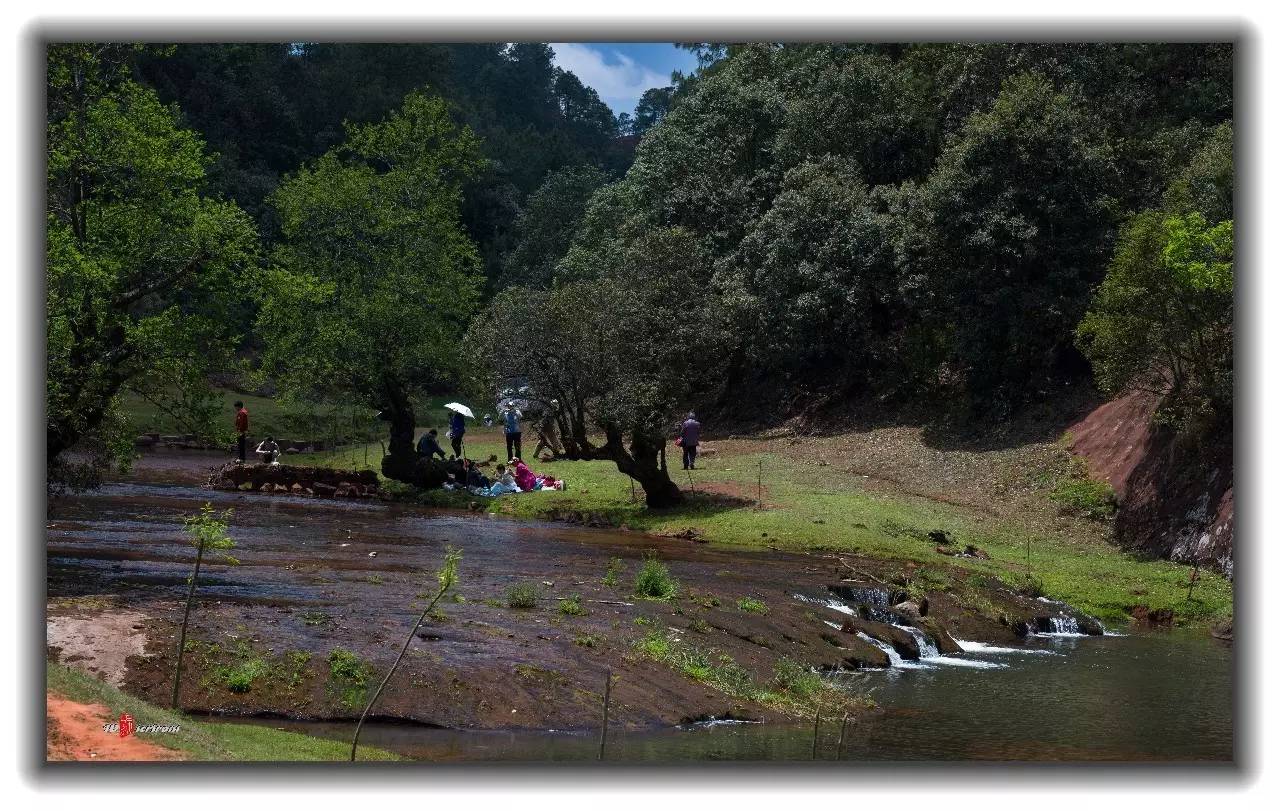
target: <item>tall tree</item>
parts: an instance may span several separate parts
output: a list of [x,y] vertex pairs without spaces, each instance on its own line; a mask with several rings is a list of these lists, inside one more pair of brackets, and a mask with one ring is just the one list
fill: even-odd
[[[199,136],[179,125],[179,111],[161,104],[154,92],[129,79],[128,64],[133,49],[113,45],[51,45],[48,52],[48,200],[46,241],[48,286],[47,450],[52,468],[59,468],[63,452],[85,439],[98,439],[111,423],[112,404],[123,387],[155,374],[169,380],[202,376],[213,360],[234,346],[225,309],[237,288],[237,277],[253,266],[258,241],[252,223],[235,204],[205,196],[206,171],[211,161]],[[152,386],[155,396],[164,397],[166,386]]]
[[530,195],[514,226],[515,245],[506,258],[505,280],[510,284],[534,287],[549,287],[554,279],[556,265],[568,250],[593,193],[608,182],[608,175],[595,167],[569,167],[549,174],[541,187]]
[[389,477],[409,481],[415,460],[413,396],[449,382],[456,375],[460,340],[478,299],[481,280],[476,249],[461,227],[459,214],[463,184],[485,165],[476,136],[451,121],[445,101],[418,91],[381,123],[350,126],[344,143],[288,178],[271,198],[282,227],[257,326],[265,344],[263,366],[289,390],[298,393],[336,392],[381,410],[390,424],[390,440],[382,471]]

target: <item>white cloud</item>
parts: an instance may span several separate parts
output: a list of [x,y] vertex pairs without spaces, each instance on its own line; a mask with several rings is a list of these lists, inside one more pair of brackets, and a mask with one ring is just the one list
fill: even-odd
[[595,89],[602,99],[618,112],[631,112],[642,94],[651,87],[663,87],[669,84],[669,78],[637,62],[632,58],[616,50],[603,51],[580,43],[551,43],[557,65],[563,69],[572,72],[586,85]]

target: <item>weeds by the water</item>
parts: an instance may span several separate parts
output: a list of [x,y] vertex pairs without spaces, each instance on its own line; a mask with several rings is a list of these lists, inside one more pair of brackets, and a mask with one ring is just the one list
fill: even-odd
[[678,582],[671,576],[667,567],[658,558],[656,552],[650,552],[646,554],[635,581],[635,595],[642,597],[660,600],[669,600],[674,597],[678,589]]
[[561,599],[559,603],[559,611],[563,614],[571,616],[578,616],[585,615],[588,611],[581,605],[581,597],[578,595],[571,595],[571,596]]
[[536,585],[523,583],[511,586],[506,593],[506,604],[509,609],[530,609],[536,607],[540,597],[540,591]]
[[619,558],[615,557],[610,559],[606,568],[606,572],[602,582],[606,587],[615,588],[619,585],[619,576],[623,568],[623,561]]
[[817,673],[785,657],[776,663],[772,681],[768,686],[759,685],[749,672],[728,655],[686,643],[674,635],[654,629],[635,641],[634,648],[641,656],[665,664],[686,676],[735,698],[760,703],[793,715],[806,715],[818,707],[824,711],[849,710],[859,706],[869,706],[870,702],[865,698],[852,695],[824,681]]
[[340,701],[345,707],[353,708],[360,705],[365,696],[369,680],[372,675],[372,665],[353,652],[340,647],[332,650],[328,657],[332,687],[338,692]]
[[745,612],[763,614],[768,613],[768,608],[765,603],[757,599],[744,597],[738,600],[737,605],[738,609]]
[[601,641],[601,637],[590,634],[577,634],[574,638],[574,644],[582,647],[591,648],[595,648]]

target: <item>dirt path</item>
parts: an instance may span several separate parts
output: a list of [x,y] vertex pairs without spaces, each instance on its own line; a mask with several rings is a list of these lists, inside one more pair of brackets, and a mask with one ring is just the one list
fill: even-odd
[[52,693],[47,693],[47,761],[167,761],[184,759],[182,754],[147,741],[136,734],[121,737],[118,733],[105,730],[103,725],[118,722],[104,705],[96,704],[82,704]]

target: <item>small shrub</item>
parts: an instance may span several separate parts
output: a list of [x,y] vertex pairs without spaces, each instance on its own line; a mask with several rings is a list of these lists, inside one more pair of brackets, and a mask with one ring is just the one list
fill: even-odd
[[379,585],[383,583],[383,578],[379,575],[375,574],[371,574],[366,577],[366,581],[372,584]]
[[644,616],[638,616],[633,620],[633,624],[639,626],[643,626],[652,625],[653,621],[649,618]]
[[700,599],[699,603],[702,607],[707,608],[717,607],[720,605],[720,601],[713,595],[709,595]]
[[1086,479],[1073,479],[1061,482],[1052,490],[1048,498],[1062,505],[1066,509],[1079,512],[1092,519],[1103,520],[1113,516],[1117,507],[1115,491],[1108,483],[1085,478]]
[[736,603],[739,610],[750,613],[756,613],[763,614],[768,613],[768,608],[764,602],[751,598],[742,598]]
[[606,587],[615,588],[619,585],[619,575],[623,568],[623,561],[619,558],[615,557],[611,558],[607,566],[605,575],[603,579],[603,583]]
[[580,634],[575,636],[574,640],[574,644],[580,646],[588,648],[594,648],[600,643],[601,638],[597,636],[589,634]]
[[330,654],[328,658],[331,676],[335,681],[346,682],[362,687],[366,685],[370,674],[370,666],[353,652],[342,648],[335,648]]
[[235,693],[244,693],[249,691],[254,681],[266,671],[265,663],[259,659],[250,660],[242,661],[231,667],[223,669],[220,675],[224,684],[229,691]]
[[530,609],[536,607],[540,596],[538,588],[531,584],[518,584],[509,588],[506,593],[506,603],[508,608],[515,609]]
[[586,615],[587,611],[581,604],[579,595],[573,595],[559,600],[559,611],[563,614],[574,616]]
[[708,633],[711,629],[710,625],[701,619],[696,617],[689,625],[689,629],[698,633]]
[[648,553],[645,558],[636,577],[635,586],[635,592],[637,596],[653,599],[668,600],[675,596],[679,584],[672,578],[666,565],[660,562],[656,553]]

